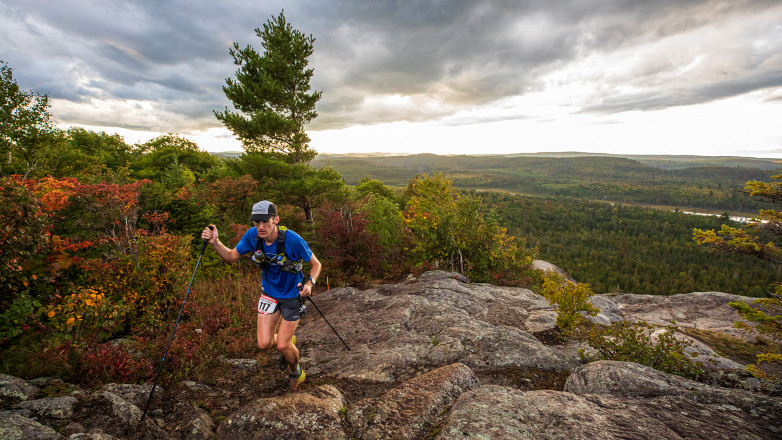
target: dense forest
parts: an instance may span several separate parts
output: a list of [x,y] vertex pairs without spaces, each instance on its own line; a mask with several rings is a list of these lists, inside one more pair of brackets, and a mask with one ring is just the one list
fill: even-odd
[[[676,161],[672,158],[664,161],[653,161],[643,158],[646,164],[634,159],[610,156],[545,157],[533,156],[438,156],[423,154],[408,156],[362,157],[340,156],[319,156],[312,166],[331,166],[342,175],[347,183],[352,184],[367,176],[380,180],[389,185],[403,186],[411,178],[420,173],[440,173],[452,180],[455,187],[463,189],[490,189],[530,195],[561,196],[635,204],[653,205],[736,213],[752,213],[763,207],[762,203],[748,197],[743,191],[746,181],[766,179],[780,170],[769,169],[777,164],[769,160],[756,160],[764,169],[739,166],[715,166],[708,162]],[[726,162],[744,165],[749,161]]]
[[724,217],[709,217],[624,205],[585,201],[569,198],[549,198],[516,196],[499,193],[482,193],[481,197],[498,215],[511,234],[526,238],[528,245],[537,247],[539,258],[557,264],[579,281],[589,283],[596,293],[616,292],[664,295],[697,291],[720,291],[749,296],[762,297],[773,291],[773,283],[782,282],[782,273],[778,268],[763,263],[752,256],[737,254],[711,253],[696,245],[692,238],[692,229],[719,229],[722,224],[736,224]]

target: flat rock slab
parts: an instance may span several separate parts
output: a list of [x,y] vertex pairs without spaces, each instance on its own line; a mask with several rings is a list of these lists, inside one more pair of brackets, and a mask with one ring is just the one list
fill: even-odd
[[724,388],[707,385],[678,376],[665,373],[636,363],[612,361],[597,361],[578,368],[566,379],[564,391],[581,395],[596,394],[630,398],[652,398],[664,396],[677,396],[703,404],[726,405],[738,409],[766,420],[778,427],[782,434],[782,399],[775,398],[738,389]]
[[598,395],[578,395],[565,392],[544,390],[526,392],[501,386],[485,386],[463,393],[456,402],[436,439],[440,440],[473,439],[582,439],[586,440],[633,439],[643,440],[654,439],[762,439],[779,438],[777,428],[728,405],[698,403],[680,396],[664,396],[645,399]]
[[333,289],[316,297],[314,301],[351,349],[347,350],[311,304],[298,332],[303,362],[308,374],[333,376],[340,379],[376,382],[401,382],[437,367],[459,362],[473,369],[517,366],[559,371],[570,370],[579,364],[577,358],[544,345],[530,333],[554,329],[556,313],[544,298],[527,289],[491,286],[487,284],[469,284],[457,274],[435,271],[425,273],[420,279],[397,285],[385,285],[363,291],[351,288]]

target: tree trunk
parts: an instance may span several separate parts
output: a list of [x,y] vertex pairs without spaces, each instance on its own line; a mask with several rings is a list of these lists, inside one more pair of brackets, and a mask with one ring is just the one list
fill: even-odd
[[312,215],[312,208],[311,204],[309,200],[306,200],[303,207],[305,215],[306,222],[311,225],[315,223],[314,222]]

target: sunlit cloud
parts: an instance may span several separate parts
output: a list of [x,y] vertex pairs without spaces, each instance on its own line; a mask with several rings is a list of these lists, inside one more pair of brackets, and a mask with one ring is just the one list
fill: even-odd
[[343,0],[189,2],[187,7],[151,1],[109,2],[91,0],[0,2],[0,52],[22,87],[50,95],[54,117],[62,126],[79,125],[139,131],[140,137],[169,132],[195,137],[204,149],[241,148],[211,113],[230,106],[220,87],[237,69],[227,51],[234,42],[261,48],[253,30],[283,9],[292,26],[316,37],[311,64],[315,71],[311,87],[324,93],[308,131],[317,151],[514,152],[520,149],[542,151],[557,149],[603,151],[754,154],[779,150],[782,107],[782,3],[775,0],[665,0],[655,1],[584,0],[515,2],[456,0],[445,2],[414,1],[401,4],[382,2],[359,3]]

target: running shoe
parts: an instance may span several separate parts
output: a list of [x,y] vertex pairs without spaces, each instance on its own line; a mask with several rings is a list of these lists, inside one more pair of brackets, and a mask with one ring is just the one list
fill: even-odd
[[300,365],[297,365],[297,373],[291,373],[289,376],[290,383],[290,387],[292,392],[296,392],[301,384],[305,381],[306,377],[305,372],[301,369]]

